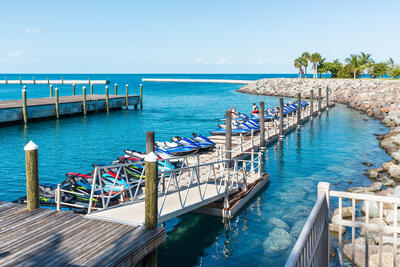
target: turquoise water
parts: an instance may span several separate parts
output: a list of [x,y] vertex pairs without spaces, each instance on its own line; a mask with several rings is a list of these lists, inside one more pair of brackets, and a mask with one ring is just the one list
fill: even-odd
[[[360,162],[369,161],[377,166],[389,157],[378,148],[378,143],[373,134],[385,132],[385,128],[378,123],[342,105],[338,105],[312,122],[306,123],[300,132],[293,132],[281,142],[270,147],[266,156],[266,170],[271,176],[271,184],[231,221],[224,223],[218,218],[195,214],[188,214],[167,222],[167,241],[158,251],[160,266],[239,266],[243,265],[258,266],[282,266],[286,259],[316,199],[316,186],[319,181],[329,181],[334,189],[344,189],[352,182],[351,186],[366,185],[372,182],[362,174],[364,167]],[[240,94],[234,91],[241,85],[169,83],[144,83],[144,110],[119,111],[67,118],[30,123],[27,127],[17,125],[0,128],[0,156],[3,160],[0,170],[3,175],[0,179],[0,200],[10,201],[25,194],[24,152],[22,147],[31,139],[39,145],[39,173],[41,182],[56,183],[64,179],[64,174],[69,171],[88,172],[92,163],[108,163],[122,154],[124,148],[144,150],[145,131],[155,130],[157,140],[165,140],[175,135],[188,135],[194,131],[206,134],[209,130],[213,130],[226,109],[231,105],[236,105],[240,111],[248,112],[253,102],[265,101],[267,106],[278,105],[279,98]],[[141,77],[257,79],[273,75],[122,75],[90,75],[91,79],[110,79],[111,84],[129,84],[133,93],[137,92]],[[21,88],[19,86],[0,86],[0,99],[12,99],[19,98]],[[30,85],[28,89],[28,97],[48,96],[48,86]],[[87,78],[87,75],[63,75],[64,79]],[[66,95],[71,93],[71,86],[63,86],[60,93]],[[95,93],[102,93],[105,86],[96,86]]]

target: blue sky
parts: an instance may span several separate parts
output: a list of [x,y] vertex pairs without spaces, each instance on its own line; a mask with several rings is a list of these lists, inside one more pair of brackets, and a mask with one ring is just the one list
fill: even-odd
[[329,60],[337,58],[342,60],[350,54],[363,51],[372,53],[375,60],[382,61],[391,57],[400,64],[400,21],[398,17],[400,10],[400,1],[360,1],[356,0],[346,1],[235,1],[209,0],[196,1],[44,1],[2,1],[0,21],[0,73],[210,73],[296,73],[292,60],[304,51],[319,52]]

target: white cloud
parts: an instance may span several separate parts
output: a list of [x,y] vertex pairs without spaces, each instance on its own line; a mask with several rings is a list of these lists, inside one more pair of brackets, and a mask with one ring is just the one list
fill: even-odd
[[198,64],[205,63],[205,60],[204,59],[200,57],[201,58],[196,58],[194,62],[196,63],[194,64]]
[[270,61],[267,59],[260,59],[256,61],[258,62],[255,64],[261,65],[266,63]]
[[231,61],[223,58],[216,61],[217,66],[218,65],[222,65],[226,64],[231,65],[234,63]]
[[15,58],[21,56],[22,53],[20,52],[22,51],[16,50],[15,51],[7,53],[7,58]]
[[25,32],[29,34],[35,34],[40,32],[40,29],[31,28],[27,28],[26,30],[25,28]]

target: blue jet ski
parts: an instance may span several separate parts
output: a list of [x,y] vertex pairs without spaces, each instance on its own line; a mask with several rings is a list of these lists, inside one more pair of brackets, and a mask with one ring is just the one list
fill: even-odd
[[198,140],[190,138],[176,136],[171,138],[172,141],[177,142],[183,145],[194,145],[199,147],[200,148],[199,151],[207,151],[212,149],[215,147],[215,143],[212,143],[201,140]]
[[197,153],[200,149],[200,147],[196,145],[183,145],[179,143],[175,142],[161,142],[157,141],[156,144],[157,149],[161,149],[166,151],[174,156],[180,156]]

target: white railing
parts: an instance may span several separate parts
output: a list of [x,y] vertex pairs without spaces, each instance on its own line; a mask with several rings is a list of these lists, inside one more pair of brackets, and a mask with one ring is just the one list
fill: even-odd
[[324,266],[329,266],[329,197],[326,193],[326,187],[318,185],[318,199],[315,204],[292,251],[284,267],[294,267],[313,266],[317,267]]
[[[177,193],[179,197],[179,204],[182,209],[186,207],[189,191],[193,192],[193,189],[197,187],[200,200],[203,201],[207,198],[207,192],[211,186],[215,188],[217,195],[221,194],[227,198],[231,193],[235,192],[241,188],[245,191],[247,190],[247,176],[258,172],[261,177],[262,169],[262,164],[258,163],[260,157],[251,156],[250,160],[242,160],[238,159],[228,160],[227,159],[201,164],[199,155],[188,155],[190,156],[179,157],[163,160],[159,169],[158,184],[159,197],[161,197],[161,203],[159,209],[159,215],[162,213],[164,205],[168,198],[173,193]],[[127,202],[144,201],[145,170],[143,162],[135,162],[105,166],[96,166],[91,183],[91,188],[90,197],[87,193],[85,197],[89,200],[86,206],[79,205],[62,202],[61,192],[75,194],[77,193],[62,189],[60,185],[56,192],[56,201],[58,210],[63,206],[71,206],[79,208],[87,208],[88,214],[96,210],[106,209],[113,206]],[[169,168],[174,161],[179,161],[183,167],[177,168]],[[139,164],[143,164],[142,168],[136,169]],[[78,194],[85,195],[83,192]],[[188,164],[192,161],[192,165]]]
[[[325,221],[317,218],[325,216],[325,206],[331,208],[329,198],[336,198],[338,207],[336,214],[332,219],[332,227],[338,234],[338,257],[339,265],[342,266],[344,262],[350,262],[358,266],[387,266],[382,263],[397,266],[397,260],[398,234],[400,234],[400,227],[398,227],[398,208],[400,204],[400,198],[389,196],[385,196],[334,191],[329,191],[329,183],[318,183],[318,199],[286,263],[286,266],[328,266],[330,250],[329,245],[329,233],[324,233],[327,226],[326,220],[330,217],[325,217]],[[356,202],[363,201],[363,210],[366,216],[356,218],[357,210]],[[351,239],[346,241],[344,246],[343,235],[347,228],[351,229]],[[316,239],[314,229],[324,229],[321,237]],[[356,228],[360,228],[363,238],[356,238]],[[352,205],[344,208],[343,201]],[[342,257],[345,250],[346,258]],[[356,249],[359,256],[356,258]]]

